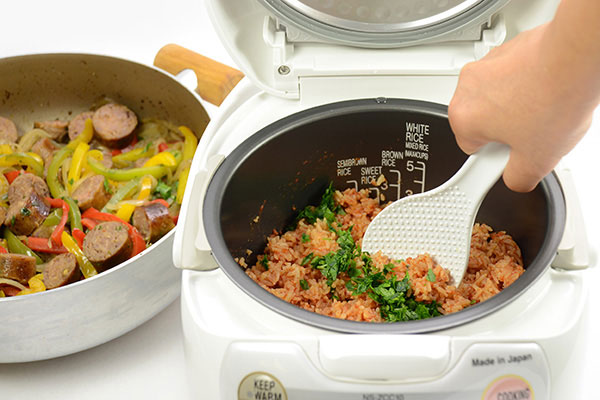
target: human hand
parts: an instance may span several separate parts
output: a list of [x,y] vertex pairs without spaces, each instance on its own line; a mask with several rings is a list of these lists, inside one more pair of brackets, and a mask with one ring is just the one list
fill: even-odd
[[518,35],[512,40],[493,50],[479,61],[467,64],[461,71],[457,88],[448,110],[449,121],[461,149],[470,155],[490,141],[505,143],[511,147],[510,158],[503,175],[506,185],[514,191],[525,192],[532,190],[544,176],[550,173],[563,156],[571,150],[588,130],[597,101],[591,101],[589,83],[577,81],[578,77],[568,67],[555,60],[562,56],[559,49],[551,48],[552,31],[549,23]]

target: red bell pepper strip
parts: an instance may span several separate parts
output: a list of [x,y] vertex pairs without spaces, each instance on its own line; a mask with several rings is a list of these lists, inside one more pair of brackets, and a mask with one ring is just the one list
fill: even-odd
[[167,150],[169,146],[168,145],[168,144],[163,142],[159,144],[158,147],[159,152],[163,152]]
[[0,246],[0,254],[4,254],[8,253],[8,250],[2,246]]
[[98,223],[94,220],[89,218],[82,218],[81,221],[82,225],[89,230],[93,229],[97,224]]
[[102,221],[114,221],[119,222],[125,225],[128,229],[129,234],[133,244],[132,254],[131,257],[132,257],[138,254],[146,248],[146,244],[145,241],[137,229],[127,222],[116,216],[112,214],[108,213],[103,213],[92,207],[85,211],[82,215],[82,221],[86,218]]
[[111,151],[111,154],[113,157],[122,153],[122,150],[118,149],[115,149]]
[[83,248],[83,241],[85,237],[85,233],[81,230],[77,228],[73,228],[72,231],[72,235],[73,237],[77,242],[80,248]]
[[55,254],[60,254],[68,252],[68,251],[64,246],[60,245],[56,245],[50,246],[49,240],[45,238],[35,237],[28,237],[22,241],[32,250],[39,252]]
[[23,173],[23,170],[15,170],[4,173],[4,174],[9,184],[13,184],[12,183],[21,173]]
[[49,203],[51,207],[56,208],[62,208],[62,215],[61,219],[59,223],[55,228],[51,235],[51,239],[55,245],[60,246],[62,242],[61,239],[62,233],[64,230],[65,225],[68,219],[69,205],[65,201],[61,199],[57,199],[46,197],[46,199]]
[[16,296],[20,291],[21,289],[15,287],[10,285],[2,285],[1,287],[0,285],[0,290],[2,290],[8,298],[9,297]]
[[169,208],[169,205],[167,201],[163,199],[156,199],[149,202],[150,204],[154,203],[158,203],[161,204],[167,208]]

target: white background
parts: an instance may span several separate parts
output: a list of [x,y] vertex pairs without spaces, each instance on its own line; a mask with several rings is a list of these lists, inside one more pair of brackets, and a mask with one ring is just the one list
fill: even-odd
[[[43,52],[90,52],[122,57],[151,65],[155,54],[164,44],[176,43],[231,65],[231,61],[213,31],[205,12],[203,0],[140,1],[120,0],[106,0],[99,2],[59,0],[51,1],[22,1],[3,1],[0,24],[0,57]],[[152,320],[131,332],[109,343],[74,355],[52,360],[32,363],[0,365],[0,397],[8,399],[97,399],[144,398],[185,399],[189,397],[184,372],[182,342],[178,300]],[[598,114],[589,134],[563,162],[573,171],[585,218],[590,242],[597,252],[600,236],[593,228],[600,222],[598,191],[600,168],[600,115]],[[586,387],[585,399],[596,399],[600,397],[593,389],[600,376],[600,322],[599,311],[592,305],[591,309],[587,358],[583,377]],[[590,304],[599,304],[600,290],[591,292]],[[589,279],[597,281],[600,273],[596,267],[588,275]],[[186,78],[185,82],[192,88],[194,80]],[[216,109],[205,104],[210,114]]]

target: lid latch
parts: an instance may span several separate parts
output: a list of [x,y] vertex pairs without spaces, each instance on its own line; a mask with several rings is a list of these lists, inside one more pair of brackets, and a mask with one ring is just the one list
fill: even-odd
[[487,25],[487,27],[482,29],[481,40],[474,42],[474,53],[476,61],[487,55],[492,48],[500,46],[505,40],[507,35],[507,31],[504,17],[501,13],[493,17],[491,17]]
[[263,33],[263,40],[269,45],[272,50],[272,63],[271,68],[273,68],[272,74],[275,88],[290,93],[298,93],[298,77],[293,67],[290,63],[294,50],[294,45],[288,42],[286,35],[286,28],[280,24],[278,20],[270,16],[264,18]]

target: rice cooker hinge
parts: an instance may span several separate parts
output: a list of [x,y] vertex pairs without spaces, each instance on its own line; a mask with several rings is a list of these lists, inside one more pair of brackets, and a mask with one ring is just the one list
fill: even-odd
[[272,16],[265,16],[263,26],[263,39],[271,51],[271,63],[267,61],[263,67],[270,70],[266,76],[275,92],[285,97],[299,99],[301,91],[300,86],[301,78],[325,77],[329,78],[350,77],[377,78],[383,76],[441,76],[456,75],[465,64],[483,57],[490,49],[503,43],[506,37],[506,27],[503,16],[499,14],[480,26],[480,39],[438,43],[428,45],[386,49],[360,48],[313,41],[307,41],[311,38],[300,37],[301,33],[295,31],[292,40],[288,28],[284,22]]

